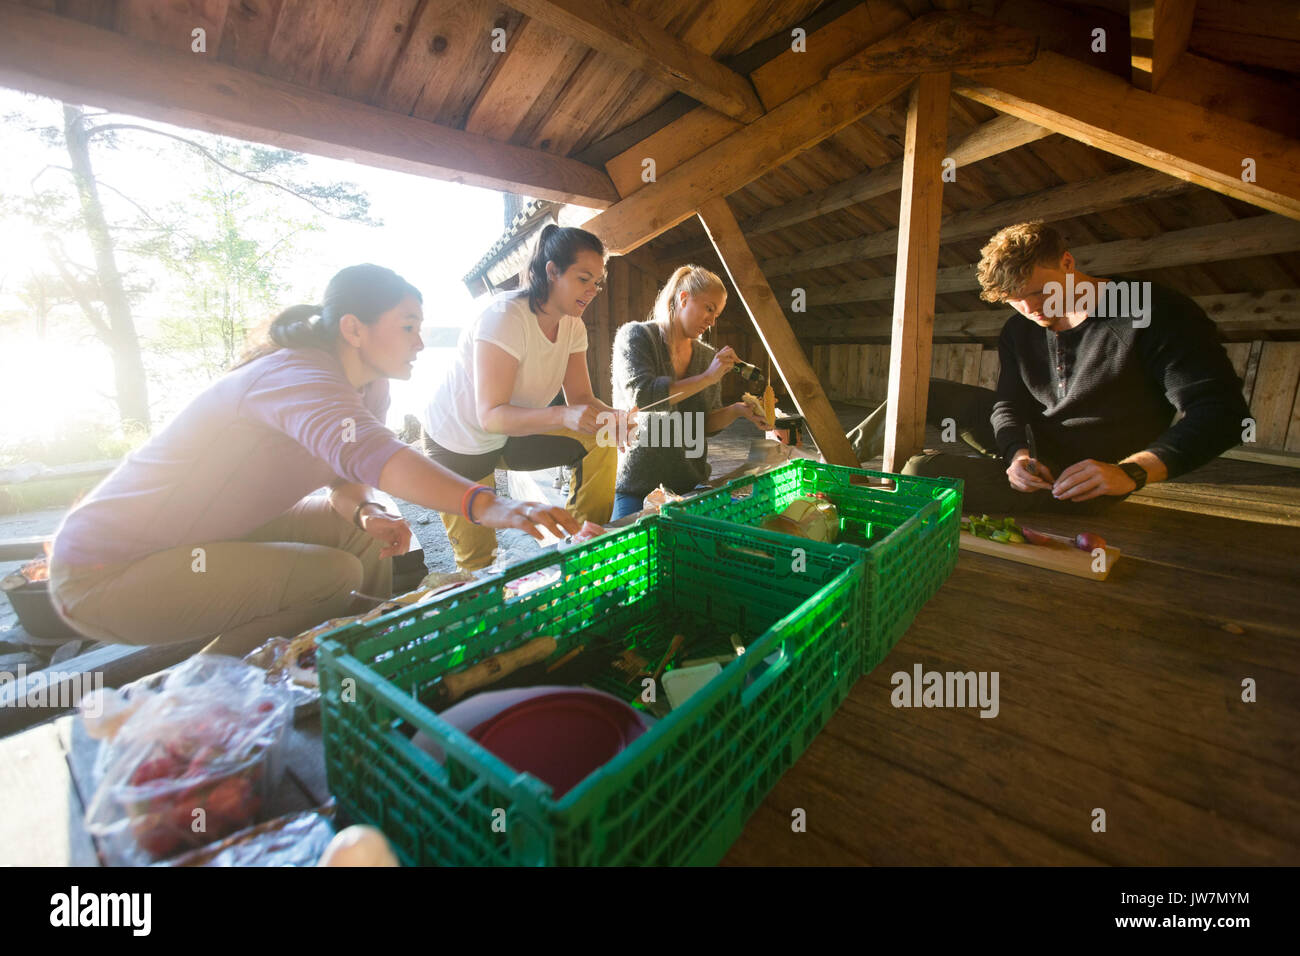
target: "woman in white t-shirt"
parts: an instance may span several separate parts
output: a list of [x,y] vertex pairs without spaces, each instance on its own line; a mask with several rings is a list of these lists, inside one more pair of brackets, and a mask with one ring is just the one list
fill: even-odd
[[[568,510],[578,519],[606,524],[612,511],[618,446],[607,437],[623,433],[628,416],[594,397],[586,360],[587,334],[580,315],[605,284],[605,252],[598,237],[581,229],[548,225],[541,232],[522,289],[498,294],[458,339],[458,354],[421,415],[428,457],[459,475],[493,488],[496,467],[527,472],[567,464],[571,469]],[[495,532],[456,513],[441,514],[460,569],[475,570],[491,564],[495,547]],[[562,388],[566,404],[551,405]]]

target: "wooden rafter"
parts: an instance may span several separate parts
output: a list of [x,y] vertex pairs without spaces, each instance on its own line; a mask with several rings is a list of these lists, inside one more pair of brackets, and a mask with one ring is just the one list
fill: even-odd
[[968,70],[1028,64],[1034,61],[1038,48],[1038,41],[1035,35],[977,15],[961,12],[937,11],[918,18],[907,30],[900,31],[849,58],[831,70],[831,74],[871,74],[881,72],[945,72],[959,68]]
[[[879,73],[857,65],[831,71],[827,78],[727,136],[589,221],[586,227],[599,234],[614,254],[630,250],[680,223],[707,201],[734,192],[890,100],[906,88],[913,74],[907,72]],[[1018,31],[966,15],[939,14],[913,21],[905,29],[870,46],[857,56],[869,59],[879,47],[894,70],[907,70],[910,56],[926,71],[940,63],[951,64],[1019,61],[1037,48]],[[934,51],[918,41],[935,36],[935,23],[942,23],[942,41]],[[1005,44],[997,43],[992,61],[986,51],[994,34],[1009,37]]]
[[[1255,293],[1228,293],[1192,297],[1225,333],[1294,331],[1300,328],[1300,289],[1288,288]],[[812,344],[850,343],[871,340],[888,340],[893,322],[887,317],[854,319],[821,319],[809,314],[800,326],[801,341]],[[1006,308],[990,308],[969,311],[936,313],[934,320],[934,338],[980,340],[996,338],[1012,313]]]
[[[1300,250],[1300,223],[1282,216],[1263,215],[1168,232],[1149,238],[1126,239],[1074,247],[1070,250],[1082,268],[1094,275],[1182,266]],[[888,275],[879,278],[853,281],[832,286],[813,287],[808,290],[807,301],[810,306],[889,299],[894,293],[894,279]],[[939,295],[979,290],[974,264],[939,268],[936,278]]]
[[[743,222],[747,234],[760,234],[787,227],[897,190],[901,187],[903,163],[899,160],[764,211]],[[1051,135],[1052,131],[1010,116],[1000,116],[982,124],[961,139],[950,143],[946,156],[952,158],[958,168],[1009,151]]]
[[1195,13],[1196,0],[1130,0],[1130,41],[1133,84],[1143,90],[1154,92],[1159,90],[1172,67],[1186,49]]
[[[808,36],[806,51],[787,50],[754,71],[750,76],[766,109],[772,109],[822,80],[830,67],[909,23],[911,19],[890,0],[867,0]],[[657,175],[662,175],[739,129],[739,122],[706,106],[701,105],[625,149],[606,162],[606,169],[619,192],[624,197],[643,187],[643,160],[654,158]]]
[[829,78],[738,130],[588,221],[584,227],[599,235],[613,254],[630,251],[683,221],[710,199],[723,197],[739,189],[902,92],[911,78],[906,75],[886,74],[877,76]]
[[1044,51],[1032,65],[975,72],[954,78],[955,91],[993,108],[1048,127],[1087,144],[1188,181],[1290,217],[1300,219],[1300,152],[1294,141],[1269,130],[1221,115],[1184,101],[1139,90],[1122,79],[1058,54]]
[[35,9],[0,2],[0,85],[242,138],[431,177],[604,208],[618,197],[604,172],[566,158],[511,145],[241,70],[198,55],[170,50]]
[[726,115],[743,122],[751,122],[763,113],[762,105],[748,79],[680,40],[640,13],[606,0],[507,0],[510,6],[654,79],[687,94]]
[[[1180,194],[1192,188],[1185,182],[1145,168],[1132,170],[1049,188],[1032,194],[953,214],[944,219],[940,239],[945,243],[990,235],[1001,227],[1029,219],[1060,220],[1091,214],[1129,204]],[[762,265],[768,278],[895,254],[899,230],[884,230],[861,238],[825,245],[805,252],[763,260]]]
[[1187,52],[1177,59],[1167,75],[1160,92],[1199,105],[1215,112],[1266,128],[1293,139],[1300,139],[1300,111],[1295,108],[1296,92],[1283,83]]
[[912,91],[908,111],[898,237],[883,470],[896,473],[924,447],[926,406],[931,360],[932,334],[943,192],[942,165],[945,150],[951,76],[946,73],[922,73]]
[[1189,49],[1210,58],[1292,72],[1300,61],[1300,20],[1294,0],[1198,0],[1195,21],[1188,43]]
[[856,467],[859,463],[824,392],[820,381],[808,360],[773,292],[767,283],[733,213],[723,197],[715,197],[700,207],[698,214],[771,359],[785,382],[818,447],[828,462]]

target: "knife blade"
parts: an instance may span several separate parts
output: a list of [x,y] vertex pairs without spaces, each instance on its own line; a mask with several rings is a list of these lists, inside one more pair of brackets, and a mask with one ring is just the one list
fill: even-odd
[[1025,430],[1030,458],[1025,468],[1033,475],[1037,477],[1039,474],[1038,467],[1036,443],[1032,426],[1026,423]]

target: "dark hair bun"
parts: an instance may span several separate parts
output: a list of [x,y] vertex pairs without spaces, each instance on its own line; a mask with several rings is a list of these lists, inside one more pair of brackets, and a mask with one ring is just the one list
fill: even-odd
[[315,330],[312,324],[313,317],[320,314],[322,310],[320,305],[296,305],[288,308],[279,314],[271,324],[269,331],[269,337],[273,343],[283,348],[303,347],[315,344]]

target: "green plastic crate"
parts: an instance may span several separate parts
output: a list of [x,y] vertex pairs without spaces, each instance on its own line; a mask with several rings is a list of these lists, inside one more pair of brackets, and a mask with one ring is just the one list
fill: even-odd
[[798,459],[756,476],[743,476],[709,492],[667,505],[661,510],[670,520],[684,516],[707,521],[744,525],[756,529],[768,515],[781,511],[799,496],[824,491],[837,506],[840,519],[839,542],[859,546],[867,557],[864,579],[867,606],[862,659],[867,674],[887,656],[923,606],[937,591],[956,565],[959,545],[962,483],[959,479],[904,476]]
[[[543,555],[425,605],[399,609],[365,625],[351,624],[318,638],[323,733],[329,788],[352,817],[381,827],[406,864],[439,865],[711,864],[722,858],[760,802],[821,729],[860,675],[863,557],[855,547],[812,545],[803,566],[792,566],[787,536],[649,517],[598,538]],[[591,638],[640,649],[655,660],[677,632],[688,636],[681,659],[731,652],[732,631],[748,642],[748,652],[607,764],[556,801],[549,787],[529,774],[516,772],[420,702],[440,675],[539,636],[557,637],[556,657]],[[508,599],[506,584],[550,566],[560,568],[561,578],[537,590]],[[424,731],[448,753],[445,767],[411,743],[405,731]],[[624,687],[626,700],[640,691]]]

